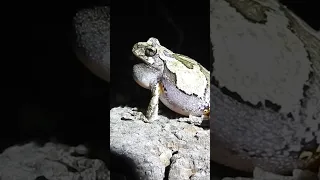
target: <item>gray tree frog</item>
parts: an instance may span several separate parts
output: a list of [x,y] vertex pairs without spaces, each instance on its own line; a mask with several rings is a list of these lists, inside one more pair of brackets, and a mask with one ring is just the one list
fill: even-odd
[[209,71],[200,64],[191,58],[171,51],[165,47],[160,45],[158,39],[152,37],[146,42],[139,42],[134,45],[132,50],[133,54],[145,63],[137,64],[133,67],[133,78],[139,85],[145,88],[150,89],[152,93],[152,97],[149,104],[146,115],[146,122],[152,122],[158,118],[158,107],[159,99],[166,106],[173,111],[182,115],[189,116],[189,117],[200,116],[205,120],[209,120],[210,108],[210,76]]

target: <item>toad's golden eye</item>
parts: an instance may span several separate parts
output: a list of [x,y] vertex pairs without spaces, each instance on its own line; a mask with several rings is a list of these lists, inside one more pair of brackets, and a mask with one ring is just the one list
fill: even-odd
[[157,50],[153,48],[149,48],[149,47],[145,49],[145,55],[149,57],[153,57],[157,52]]
[[209,115],[210,113],[210,109],[204,109],[203,114],[205,115]]

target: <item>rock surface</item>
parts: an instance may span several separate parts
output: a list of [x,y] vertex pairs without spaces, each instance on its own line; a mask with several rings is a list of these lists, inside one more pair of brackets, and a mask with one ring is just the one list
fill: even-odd
[[275,174],[268,172],[266,172],[259,168],[255,168],[253,174],[253,178],[244,178],[240,177],[234,178],[224,178],[221,180],[317,180],[317,175],[308,171],[304,171],[300,170],[297,169],[293,171],[293,175],[291,176],[284,176]]
[[210,147],[209,128],[205,129],[185,122],[180,122],[179,119],[169,119],[160,115],[158,120],[151,123],[145,123],[140,119],[144,118],[142,113],[133,108],[127,107],[115,107],[110,112],[110,147],[112,152],[116,154],[125,156],[132,161],[137,177],[150,180],[158,180],[166,177],[171,180],[177,179],[182,180],[192,179],[193,180],[210,180]]
[[5,180],[27,180],[44,179],[55,180],[59,179],[86,180],[106,180],[110,179],[110,175],[109,171],[101,160],[95,159],[90,159],[84,156],[87,152],[87,149],[83,146],[71,147],[64,145],[51,143],[47,143],[43,146],[40,146],[35,143],[31,142],[27,144],[19,146],[13,146],[6,149],[0,156],[0,179]]

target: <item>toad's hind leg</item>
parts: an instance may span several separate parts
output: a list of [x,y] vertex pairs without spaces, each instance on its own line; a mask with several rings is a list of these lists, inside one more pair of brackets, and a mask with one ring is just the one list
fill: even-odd
[[147,121],[146,119],[145,122],[151,122],[158,119],[159,99],[159,98],[161,94],[161,88],[159,83],[155,83],[151,88],[152,96],[150,101],[148,107],[146,114]]

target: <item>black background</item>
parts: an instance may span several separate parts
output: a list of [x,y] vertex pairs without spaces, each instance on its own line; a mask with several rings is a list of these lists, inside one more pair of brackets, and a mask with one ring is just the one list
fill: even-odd
[[[129,2],[125,6],[120,2],[112,2],[111,13],[111,55],[111,106],[128,105],[132,107],[147,108],[152,93],[136,84],[132,77],[132,68],[134,64],[143,62],[134,56],[131,51],[134,44],[138,42],[145,42],[151,37],[158,38],[161,44],[175,52],[186,55],[195,59],[208,69],[210,66],[210,46],[209,21],[209,1],[202,1],[198,3],[184,3],[183,7],[177,2],[146,1],[139,1]],[[160,110],[168,110],[165,108],[160,108]],[[119,101],[119,96],[122,97]]]
[[33,140],[41,144],[51,140],[72,145],[84,144],[91,147],[90,155],[104,160],[108,166],[109,136],[109,84],[94,76],[76,57],[71,48],[72,36],[72,18],[78,10],[99,5],[108,5],[108,2],[95,1],[79,2],[46,1],[46,2],[23,5],[18,3],[21,9],[14,8],[9,15],[5,16],[9,25],[5,26],[8,32],[2,34],[4,40],[6,58],[2,60],[1,83],[1,111],[0,152],[11,145],[26,143]]

